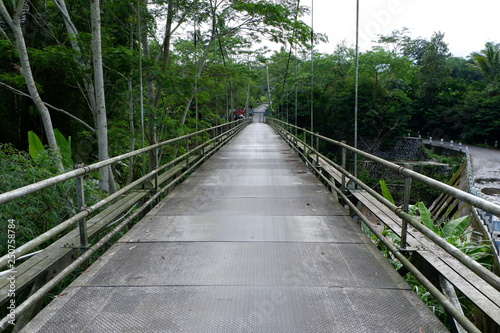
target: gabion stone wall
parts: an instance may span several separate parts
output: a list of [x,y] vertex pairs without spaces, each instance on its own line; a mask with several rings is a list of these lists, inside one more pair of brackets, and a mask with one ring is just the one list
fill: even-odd
[[419,160],[421,156],[420,148],[422,144],[422,139],[413,137],[407,137],[398,140],[394,146],[386,150],[382,150],[379,145],[373,148],[373,140],[367,139],[362,139],[360,144],[358,145],[361,150],[368,152],[378,157],[388,160],[392,161],[401,160]]

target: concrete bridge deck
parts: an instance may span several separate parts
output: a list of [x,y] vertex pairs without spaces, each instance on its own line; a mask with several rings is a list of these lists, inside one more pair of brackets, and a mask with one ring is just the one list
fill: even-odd
[[411,332],[441,332],[446,330],[393,269],[332,196],[270,127],[259,122],[246,127],[236,138],[217,153],[155,208],[24,328],[23,332],[111,332]]

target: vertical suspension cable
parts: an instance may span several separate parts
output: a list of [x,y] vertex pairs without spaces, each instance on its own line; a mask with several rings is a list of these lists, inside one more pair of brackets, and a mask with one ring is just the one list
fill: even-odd
[[250,101],[250,91],[251,79],[251,75],[250,70],[251,72],[250,59],[250,55],[248,54],[247,53],[248,72],[248,80],[246,97],[245,108],[246,111],[245,112],[246,117],[249,117],[250,113],[249,103]]
[[[314,0],[312,0],[311,11],[311,107],[310,111],[311,121],[311,132],[314,132]],[[313,146],[314,145],[313,140],[314,140],[312,134],[311,137],[311,146]]]
[[[359,0],[356,0],[356,39],[355,62],[355,96],[354,119],[354,148],[357,148],[358,134],[358,96],[359,90],[358,92],[359,76]],[[354,154],[354,177],[357,177],[357,154]]]
[[[140,106],[141,128],[141,145],[143,149],[145,146],[144,119],[144,113],[143,90],[143,81],[142,46],[142,23],[141,19],[140,0],[137,0],[137,7],[138,23],[139,57],[139,76],[140,94],[139,98],[140,102]],[[145,174],[146,154],[142,154],[143,158],[143,174]]]
[[[199,128],[198,119],[198,86],[198,72],[197,67],[198,57],[197,36],[198,38],[197,31],[197,18],[195,14],[194,21],[194,52],[195,74],[195,118],[196,116],[195,123],[195,132],[198,132]],[[197,11],[197,1],[195,1],[195,8]],[[196,139],[197,140],[196,145],[198,145],[198,136],[197,134]]]
[[[298,86],[297,82],[298,66],[297,47],[295,43],[294,45],[295,65],[295,77],[294,81],[295,99],[295,123],[294,121],[295,129],[295,133],[297,136],[297,128],[298,108]],[[295,16],[297,20],[298,16],[300,5],[300,0],[297,0],[297,4]],[[294,33],[295,35],[295,31],[294,29]]]
[[290,106],[289,97],[290,90],[288,88],[286,91],[286,122],[288,125],[289,121],[289,110]]
[[295,61],[295,78],[294,82],[295,98],[295,124],[294,122],[295,128],[295,132],[297,135],[297,127],[298,107],[298,87],[297,80],[298,68],[298,64],[297,49],[296,45],[294,45]]

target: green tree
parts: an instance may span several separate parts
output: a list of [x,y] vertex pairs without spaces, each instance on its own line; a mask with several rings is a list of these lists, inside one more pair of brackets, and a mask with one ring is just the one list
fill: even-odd
[[473,66],[479,70],[487,81],[490,82],[497,80],[500,74],[500,43],[487,42],[484,49],[479,52],[473,52],[470,56],[473,62]]
[[[430,40],[426,45],[425,50],[418,65],[418,83],[417,98],[414,104],[412,119],[412,124],[416,130],[427,132],[433,137],[442,137],[442,113],[450,106],[442,103],[443,97],[447,95],[446,83],[450,78],[450,69],[447,65],[447,60],[450,56],[448,47],[444,40],[444,33],[438,32],[433,34]],[[448,98],[443,99],[448,101]]]
[[32,99],[40,114],[43,124],[48,142],[55,159],[56,164],[61,172],[65,170],[62,164],[60,152],[53,130],[52,118],[39,93],[39,90],[34,79],[25,38],[23,32],[22,21],[26,19],[27,11],[26,9],[28,5],[24,0],[16,1],[12,2],[12,15],[5,5],[3,0],[0,0],[0,13],[4,20],[7,24],[13,34],[19,56],[20,68],[25,79],[27,88]]

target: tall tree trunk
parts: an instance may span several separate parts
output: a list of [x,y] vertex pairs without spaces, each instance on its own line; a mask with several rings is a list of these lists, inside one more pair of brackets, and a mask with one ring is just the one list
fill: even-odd
[[[92,54],[94,74],[95,97],[96,105],[96,115],[97,123],[96,130],[98,145],[98,153],[99,161],[103,161],[109,158],[108,147],[107,117],[106,112],[104,84],[104,78],[102,58],[101,32],[100,25],[100,0],[91,0],[91,17],[92,39]],[[113,189],[109,186],[115,182],[110,182],[111,175],[109,166],[99,169],[100,186],[101,190],[109,192]]]
[[[196,81],[200,78],[204,68],[206,62],[213,42],[216,38],[217,32],[217,17],[216,13],[218,4],[210,1],[211,9],[211,35],[210,39],[208,43],[205,47],[203,56],[199,63],[197,72],[196,73]],[[181,120],[181,124],[184,125],[190,108],[194,98],[196,94],[196,88],[197,90],[196,84],[192,90],[187,104],[185,108],[184,113]]]
[[[94,118],[94,122],[97,127],[97,113],[95,97],[95,88],[92,81],[91,70],[91,64],[82,57],[74,57],[75,62],[79,65],[82,70],[82,79],[84,87],[84,91],[82,92],[87,99],[91,112]],[[81,50],[77,39],[78,35],[78,32],[72,21],[68,11],[64,0],[55,0],[54,2],[61,13],[63,17],[65,24],[66,29],[73,49],[79,54],[81,54]]]
[[[134,111],[134,96],[133,89],[132,72],[127,82],[129,93],[129,101],[128,105],[129,109],[129,129],[131,134],[130,143],[130,151],[135,150],[135,145],[136,139],[135,134]],[[129,174],[127,184],[129,184],[133,181],[134,177],[134,157],[130,157],[129,162]],[[132,26],[131,29],[129,49],[133,52],[134,48],[134,36]]]
[[[157,139],[156,115],[153,112],[158,108],[162,94],[162,85],[157,85],[155,92],[154,78],[150,75],[147,80],[147,98],[149,103],[152,107],[149,115],[148,134],[148,140],[150,145],[156,143]],[[165,35],[163,43],[162,53],[160,66],[163,72],[167,67],[170,55],[170,45],[171,41],[173,17],[177,7],[175,5],[173,0],[168,0],[167,9],[167,14],[165,31]],[[150,59],[151,57],[147,35],[145,34],[141,36],[144,54],[146,58]],[[157,157],[154,151],[149,152],[149,170],[151,171],[156,168]],[[146,29],[142,30],[146,32]]]
[[38,92],[32,72],[24,37],[21,26],[21,22],[20,20],[25,1],[21,0],[17,3],[17,8],[12,17],[11,17],[2,1],[0,1],[0,12],[11,29],[15,38],[23,74],[30,95],[41,116],[48,143],[54,155],[58,169],[62,172],[64,172],[60,151],[55,138],[53,126],[50,114],[47,108],[43,102]]
[[[109,153],[107,131],[107,124],[102,67],[102,59],[100,25],[100,6],[98,1],[97,3],[91,2],[92,28],[92,48],[94,68],[94,83],[90,74],[91,64],[80,57],[75,57],[75,62],[79,65],[83,72],[82,76],[83,86],[82,93],[86,98],[95,123],[98,145],[98,151],[99,160],[103,160],[109,158]],[[72,48],[80,54],[81,50],[77,40],[78,32],[71,19],[64,0],[54,0],[56,5],[63,17]],[[110,166],[100,170],[100,188],[105,191],[111,192],[115,192],[115,184]],[[96,95],[96,89],[101,89],[100,93]],[[101,83],[96,78],[100,77]]]
[[[205,64],[208,58],[209,52],[212,45],[214,39],[210,39],[209,43],[206,45],[203,56],[200,62],[199,63],[196,75],[196,78],[199,79],[204,69]],[[185,108],[184,113],[181,120],[181,124],[184,125],[190,108],[195,96],[196,92],[196,86],[193,86],[191,93]]]
[[[169,61],[170,55],[170,46],[171,42],[172,28],[173,18],[175,10],[173,0],[168,0],[167,15],[165,31],[165,35],[163,43],[162,55],[161,62],[161,69],[162,71],[166,70]],[[156,109],[159,105],[159,102],[161,98],[162,91],[162,87],[160,84],[157,88],[153,105]]]
[[[147,75],[146,84],[146,91],[148,103],[152,106],[150,110],[148,126],[148,141],[150,145],[155,144],[157,140],[157,136],[155,120],[154,107],[155,94],[154,91],[155,87],[154,83],[154,79],[152,75]],[[142,34],[144,35],[140,36],[142,43],[144,55],[147,59],[151,59],[151,56],[149,47],[149,43],[146,32]],[[149,151],[149,171],[155,170],[156,166],[156,155],[154,151]],[[146,29],[142,29],[142,31],[146,31]]]

